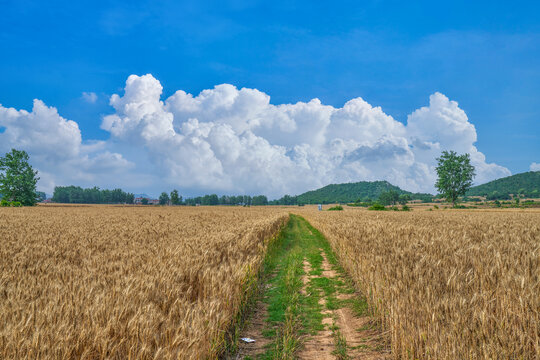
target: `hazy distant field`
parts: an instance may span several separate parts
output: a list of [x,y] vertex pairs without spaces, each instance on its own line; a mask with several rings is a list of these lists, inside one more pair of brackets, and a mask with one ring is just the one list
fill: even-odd
[[508,359],[513,358],[531,359],[540,357],[540,210],[449,210],[427,211],[418,209],[412,212],[382,212],[348,208],[341,212],[319,212],[310,207],[299,212],[315,227],[324,233],[338,255],[342,264],[354,279],[356,286],[369,296],[371,303],[391,335],[393,356],[397,358],[465,359],[470,358]]
[[216,353],[221,345],[224,332],[232,321],[244,294],[243,289],[255,274],[263,257],[266,242],[280,227],[288,214],[281,209],[254,208],[128,207],[97,206],[87,207],[0,208],[0,336],[0,359],[34,359],[159,358],[203,358]]

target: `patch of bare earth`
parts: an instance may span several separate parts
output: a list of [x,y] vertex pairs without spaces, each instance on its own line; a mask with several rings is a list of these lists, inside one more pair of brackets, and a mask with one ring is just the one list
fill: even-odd
[[[268,304],[261,299],[260,298],[257,302],[244,327],[239,338],[238,351],[234,357],[234,359],[242,359],[248,356],[255,359],[259,355],[265,353],[267,345],[269,345],[273,340],[262,335],[267,325],[266,320],[268,317]],[[249,338],[256,341],[250,343],[240,340],[243,338]],[[277,269],[269,275],[271,279],[277,275]],[[267,291],[271,286],[268,282],[264,287],[264,291]]]
[[267,311],[268,305],[264,302],[259,300],[256,305],[252,315],[250,317],[248,324],[244,328],[240,337],[241,338],[250,338],[256,341],[255,342],[249,343],[239,340],[239,345],[236,359],[242,359],[247,356],[254,358],[258,355],[262,354],[266,351],[266,347],[272,340],[262,335],[266,325]]
[[[320,331],[315,335],[305,337],[302,349],[297,354],[298,359],[305,360],[310,360],[317,359],[326,360],[335,359],[335,357],[332,353],[334,350],[333,335],[330,328],[333,324],[333,316],[332,312],[326,309],[326,299],[322,296],[319,301],[319,303],[322,307],[323,320],[324,330]],[[304,259],[304,270],[305,274],[303,293],[304,295],[309,296],[306,291],[307,283],[308,285],[310,278],[318,277],[314,275],[309,275],[312,269],[308,261]]]
[[[334,311],[335,324],[338,328],[347,343],[347,354],[352,359],[375,360],[390,359],[391,357],[387,340],[380,328],[374,322],[373,317],[366,315],[358,317],[350,307],[346,306]],[[329,277],[341,277],[332,267],[325,256],[324,252],[321,252],[323,257],[322,268],[325,275]],[[356,293],[350,294],[345,294],[341,293],[336,296],[340,300],[346,300],[361,295]]]
[[373,319],[368,316],[357,317],[349,307],[344,307],[335,311],[336,315],[336,324],[346,341],[348,350],[347,353],[353,359],[375,360],[376,359],[390,359],[391,355],[384,335],[375,323],[373,325]]
[[[387,336],[383,333],[372,317],[367,315],[359,316],[347,305],[339,309],[331,311],[326,308],[326,298],[322,295],[319,301],[322,309],[324,329],[313,335],[307,335],[302,339],[303,345],[301,349],[297,354],[297,358],[303,360],[333,360],[337,358],[333,353],[335,349],[335,338],[332,329],[335,325],[347,343],[347,354],[351,359],[374,360],[386,360],[391,358]],[[248,337],[256,341],[252,343],[246,343],[240,340],[238,353],[235,358],[242,359],[247,356],[254,358],[266,351],[266,346],[271,343],[271,339],[264,337],[262,333],[266,326],[267,310],[267,304],[262,301],[258,301],[255,309],[247,325],[242,333],[241,337]],[[304,258],[303,265],[304,274],[302,278],[303,286],[300,293],[304,296],[312,295],[307,291],[311,279],[319,277],[336,278],[342,277],[329,263],[325,253],[321,250],[323,258],[322,265],[322,275],[311,275],[312,269],[310,263]],[[347,294],[338,292],[336,295],[339,300],[347,300],[361,295],[355,293]]]
[[322,276],[330,278],[334,278],[339,277],[339,275],[333,268],[329,262],[323,250],[321,248],[321,254],[323,258],[322,264],[322,268],[323,272]]

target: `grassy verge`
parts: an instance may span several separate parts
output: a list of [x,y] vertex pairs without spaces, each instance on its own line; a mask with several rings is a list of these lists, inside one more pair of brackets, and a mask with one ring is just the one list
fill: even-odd
[[224,345],[221,350],[215,351],[222,354],[221,358],[226,358],[230,355],[238,352],[238,344],[242,328],[250,315],[252,309],[260,298],[264,295],[264,289],[265,285],[269,280],[274,272],[277,265],[276,259],[278,255],[282,250],[284,239],[284,231],[287,226],[288,222],[282,228],[276,236],[269,240],[266,254],[260,269],[257,273],[247,273],[244,287],[242,304],[228,332],[224,336]]
[[[274,266],[278,270],[276,276],[271,279],[265,300],[268,304],[268,327],[265,334],[274,340],[273,345],[260,359],[294,359],[294,354],[302,344],[302,340],[305,336],[313,335],[324,329],[323,321],[323,307],[320,303],[321,297],[325,298],[325,308],[331,310],[340,307],[340,302],[336,296],[339,289],[345,286],[341,280],[323,277],[317,277],[323,274],[321,248],[325,253],[327,258],[330,263],[337,265],[337,261],[326,239],[304,219],[296,215],[291,215],[290,220],[283,232],[283,240],[280,244],[280,249],[272,259]],[[305,288],[305,295],[301,295],[300,291],[303,285],[302,275],[315,275]],[[303,264],[305,258],[309,262],[310,274],[305,274]],[[346,347],[342,346],[339,351],[344,352]],[[344,344],[343,340],[338,344]]]
[[[365,300],[356,297],[344,300],[339,299],[338,294],[355,293],[351,283],[340,266],[328,242],[322,234],[301,217],[291,214],[289,221],[269,250],[264,263],[262,278],[268,282],[268,287],[262,299],[267,303],[267,318],[263,335],[272,341],[264,354],[259,355],[256,359],[293,359],[301,346],[304,339],[324,329],[323,318],[330,315],[323,315],[324,310],[334,310],[347,306],[353,309],[359,315],[365,312],[366,307]],[[349,359],[347,343],[335,323],[331,328],[335,346],[334,355],[339,359]],[[341,276],[335,277],[323,277],[323,257],[321,249],[330,264]],[[301,276],[311,276],[302,293],[304,283]],[[304,261],[309,262],[309,275],[304,272]]]
[[280,247],[274,255],[269,258],[276,270],[276,275],[269,280],[269,287],[265,299],[268,305],[268,323],[265,335],[273,339],[273,344],[266,353],[261,356],[262,359],[292,359],[299,345],[299,339],[298,334],[302,327],[300,314],[302,314],[300,292],[303,285],[301,278],[303,274],[303,252],[298,240],[298,219],[292,214],[289,222],[283,232]]
[[289,222],[282,232],[280,241],[276,243],[276,251],[268,255],[268,264],[265,268],[274,272],[274,276],[269,278],[269,286],[264,298],[268,305],[267,326],[263,333],[274,341],[267,351],[258,358],[263,359],[293,359],[295,353],[301,345],[301,338],[307,334],[313,334],[323,329],[321,312],[322,308],[319,302],[321,294],[315,287],[307,286],[307,296],[300,295],[303,286],[302,277],[305,273],[303,264],[305,258],[310,262],[312,273],[321,274],[322,270],[321,266],[323,258],[320,253],[318,245],[310,231],[307,222],[298,216],[291,215]]

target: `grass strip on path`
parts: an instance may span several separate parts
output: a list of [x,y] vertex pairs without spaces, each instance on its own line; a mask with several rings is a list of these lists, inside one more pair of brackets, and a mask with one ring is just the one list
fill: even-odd
[[[318,341],[328,334],[332,349],[330,358],[349,359],[348,353],[352,350],[340,330],[337,314],[344,307],[351,308],[358,316],[365,311],[365,299],[356,295],[343,270],[339,265],[333,252],[324,236],[300,216],[291,214],[289,221],[267,255],[263,272],[268,284],[263,300],[267,305],[267,316],[263,333],[270,341],[265,352],[253,357],[260,359],[310,359],[309,348],[315,349]],[[343,294],[351,294],[346,300]],[[310,266],[305,266],[306,259]],[[252,359],[250,356],[243,359]]]

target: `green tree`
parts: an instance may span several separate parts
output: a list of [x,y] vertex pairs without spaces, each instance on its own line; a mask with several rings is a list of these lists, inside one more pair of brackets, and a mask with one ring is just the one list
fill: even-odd
[[399,195],[399,197],[398,201],[402,206],[407,204],[411,199],[410,195],[406,194],[401,194],[403,195]]
[[144,205],[148,205],[149,202],[147,198],[143,198],[141,201],[141,204]]
[[45,193],[43,192],[38,192],[40,191],[36,192],[37,196],[39,201],[43,201],[46,200],[47,197]]
[[379,198],[379,202],[383,205],[387,206],[388,205],[394,205],[398,202],[399,198],[399,193],[393,190],[389,190],[380,194]]
[[174,205],[179,205],[181,202],[181,197],[176,189],[175,189],[171,192],[170,196],[171,204]]
[[169,196],[166,192],[162,192],[159,198],[159,203],[160,205],[164,205],[168,204],[169,200]]
[[37,202],[38,196],[36,190],[36,185],[39,178],[37,176],[38,172],[34,170],[28,162],[29,158],[28,154],[24,151],[20,151],[13,149],[3,157],[0,157],[0,192],[5,200],[12,201],[16,201],[26,206],[34,206]]
[[110,190],[101,190],[97,187],[83,189],[83,188],[76,186],[57,186],[54,190],[52,201],[60,203],[80,203],[89,204],[112,203],[122,203],[133,204],[134,200],[134,194],[125,192],[120,189]]
[[472,181],[475,175],[475,169],[470,163],[470,155],[468,154],[459,155],[453,151],[443,151],[440,157],[437,158],[438,164],[436,170],[438,177],[435,185],[439,192],[441,194],[455,206],[459,196],[464,194],[472,185]]
[[254,196],[252,199],[252,205],[266,205],[268,204],[268,200],[266,196],[264,195],[257,195],[259,196]]

